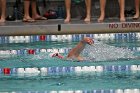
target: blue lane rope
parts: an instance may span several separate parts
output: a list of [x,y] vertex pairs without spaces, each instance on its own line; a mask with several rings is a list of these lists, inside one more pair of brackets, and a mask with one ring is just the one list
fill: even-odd
[[[26,74],[24,73],[32,74],[37,72],[39,74],[44,72],[48,74],[49,74],[66,73],[64,74],[69,73],[75,73],[79,72],[77,73],[84,72],[90,72],[88,73],[93,72],[109,72],[107,71],[112,72],[121,72],[136,71],[140,71],[140,65],[124,65],[120,66],[122,65],[116,66],[115,65],[109,66],[80,66],[72,67],[74,66],[68,67],[44,67],[40,68],[34,67],[33,66],[33,64],[30,64],[32,67],[24,68],[8,68],[10,69],[10,73],[14,73],[19,74],[17,73]],[[5,73],[3,69],[6,69],[4,68],[0,68],[0,73],[2,73],[0,74]],[[25,62],[27,61],[22,61]]]

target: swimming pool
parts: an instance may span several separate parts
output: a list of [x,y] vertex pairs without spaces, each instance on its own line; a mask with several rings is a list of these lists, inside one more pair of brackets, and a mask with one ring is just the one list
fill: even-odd
[[140,33],[119,33],[115,34],[113,33],[111,34],[90,34],[68,35],[51,35],[29,36],[6,36],[0,37],[0,53],[1,57],[0,64],[0,92],[27,93],[84,93],[140,93],[140,66],[139,59],[131,60],[108,60],[87,62],[75,62],[57,59],[48,57],[48,54],[54,52],[59,52],[66,55],[70,49],[76,45],[78,41],[85,37],[91,37],[99,41],[112,46],[119,47],[131,50],[135,52],[135,55],[140,56]]

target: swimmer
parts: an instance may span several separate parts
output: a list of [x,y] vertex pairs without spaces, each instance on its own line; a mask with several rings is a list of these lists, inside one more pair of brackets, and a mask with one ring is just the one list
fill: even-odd
[[[86,37],[77,44],[76,47],[72,48],[69,52],[67,56],[65,57],[58,53],[54,53],[49,56],[52,57],[53,57],[65,60],[78,61],[89,61],[87,62],[92,61],[106,61],[121,60],[136,60],[140,59],[140,57],[135,55],[134,56],[134,52],[128,49],[112,46],[105,44],[101,42],[99,42],[95,40],[93,42],[93,38]],[[91,46],[86,46],[86,44],[90,45]],[[85,56],[80,56],[83,55]]]
[[[85,37],[84,39],[79,42],[75,48],[71,49],[66,58],[66,59],[70,59],[75,60],[82,61],[85,59],[81,56],[80,55],[80,54],[83,50],[84,49],[86,44],[93,45],[94,43],[93,39],[88,37]],[[58,53],[55,53],[50,56],[52,57],[56,57],[62,59],[64,59],[64,55],[63,57],[62,55]]]

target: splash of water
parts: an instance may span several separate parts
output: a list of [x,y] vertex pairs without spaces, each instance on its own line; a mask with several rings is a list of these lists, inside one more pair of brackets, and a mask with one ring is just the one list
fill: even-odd
[[85,49],[83,50],[82,55],[89,59],[95,59],[95,61],[104,61],[111,60],[126,59],[131,59],[135,58],[134,53],[134,52],[128,49],[122,48],[117,47],[108,45],[98,41],[96,41],[94,45],[86,45]]
[[45,53],[38,53],[40,54],[30,56],[31,58],[29,59],[33,60],[37,60],[46,59],[51,59],[50,55],[51,54],[47,52]]

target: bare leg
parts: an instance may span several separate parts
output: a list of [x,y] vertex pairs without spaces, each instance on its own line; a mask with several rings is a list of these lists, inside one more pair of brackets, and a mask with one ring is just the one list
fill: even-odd
[[71,16],[71,12],[70,14],[71,8],[71,0],[65,0],[66,12],[66,19],[63,21],[68,22],[70,22]]
[[120,20],[121,22],[125,22],[125,16],[124,12],[125,6],[125,0],[117,0],[119,1],[120,9]]
[[87,14],[86,12],[86,17],[84,21],[86,22],[90,22],[91,20],[91,0],[85,0],[86,6],[86,10]]
[[99,19],[98,17],[98,22],[103,22],[105,17],[105,12],[106,0],[100,0],[100,9],[101,13]]
[[6,12],[6,0],[1,0],[1,12],[0,23],[5,22]]
[[39,17],[41,16],[37,13],[36,6],[37,8],[36,4],[36,0],[33,0],[32,3],[32,18],[35,19]]
[[37,13],[37,8],[36,10],[37,7],[36,0],[33,0],[32,3],[32,18],[35,20],[46,20],[46,18],[41,16]]
[[133,18],[136,19],[140,18],[139,17],[140,12],[139,14],[140,9],[139,11],[140,4],[139,6],[140,3],[139,0],[135,0],[135,5],[136,13]]
[[26,22],[33,22],[34,20],[30,17],[29,12],[30,0],[24,0],[24,16],[23,21]]

